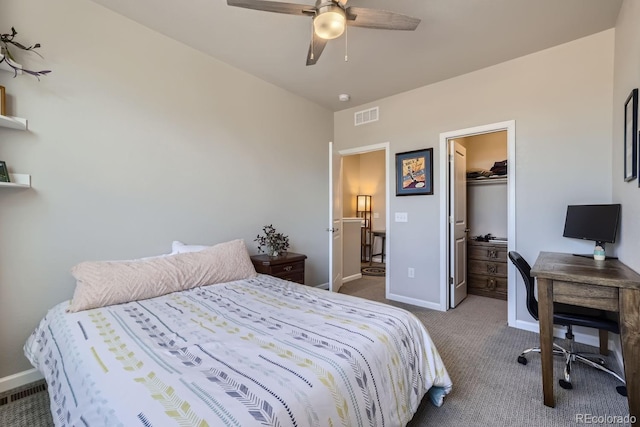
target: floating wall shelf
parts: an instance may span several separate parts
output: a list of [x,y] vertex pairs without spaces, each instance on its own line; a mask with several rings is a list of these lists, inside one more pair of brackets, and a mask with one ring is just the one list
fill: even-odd
[[9,174],[11,182],[0,182],[0,188],[31,188],[31,176],[27,174],[13,174]]
[[15,117],[7,116],[0,115],[0,127],[11,128],[9,129],[26,130],[28,125],[27,119]]

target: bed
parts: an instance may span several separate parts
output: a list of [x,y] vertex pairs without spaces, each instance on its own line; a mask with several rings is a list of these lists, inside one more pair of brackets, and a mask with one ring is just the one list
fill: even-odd
[[25,344],[25,355],[47,380],[53,418],[56,426],[332,426],[404,426],[412,417],[426,393],[437,407],[452,387],[448,373],[424,326],[413,314],[395,307],[297,284],[269,276],[256,274],[252,277],[172,292],[154,297],[67,313],[70,301],[63,302],[50,310]]

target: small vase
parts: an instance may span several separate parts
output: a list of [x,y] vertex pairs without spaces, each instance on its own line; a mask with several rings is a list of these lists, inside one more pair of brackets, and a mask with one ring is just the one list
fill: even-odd
[[596,246],[594,250],[594,259],[598,261],[601,261],[605,260],[606,256],[605,255],[605,251],[603,247],[601,246]]

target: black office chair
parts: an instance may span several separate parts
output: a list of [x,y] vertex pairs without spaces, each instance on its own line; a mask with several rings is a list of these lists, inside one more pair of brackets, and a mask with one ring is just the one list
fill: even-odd
[[[578,361],[612,375],[624,384],[624,379],[605,366],[605,361],[597,354],[578,353],[574,351],[574,337],[572,331],[572,326],[580,326],[593,328],[619,334],[619,326],[616,321],[608,319],[603,311],[562,304],[554,303],[553,323],[567,327],[566,337],[570,345],[568,350],[554,343],[553,348],[554,355],[562,355],[565,360],[564,378],[559,380],[560,387],[567,389],[572,389],[570,375],[572,362]],[[539,320],[538,311],[538,304],[534,289],[535,281],[531,274],[531,267],[517,251],[510,251],[507,255],[522,275],[526,288],[526,303],[528,311],[535,320]],[[526,365],[527,361],[525,355],[531,352],[540,352],[539,346],[523,351],[518,358],[519,363]],[[618,386],[616,389],[620,395],[626,396],[626,386]]]

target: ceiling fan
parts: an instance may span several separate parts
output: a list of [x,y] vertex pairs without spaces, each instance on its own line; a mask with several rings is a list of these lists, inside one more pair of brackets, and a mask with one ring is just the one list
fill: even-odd
[[422,20],[398,13],[382,10],[346,6],[347,0],[316,0],[315,6],[264,0],[227,0],[228,5],[238,7],[287,14],[313,17],[313,34],[307,57],[306,66],[314,65],[318,60],[328,40],[334,39],[342,35],[347,25],[352,26],[379,29],[414,31]]

